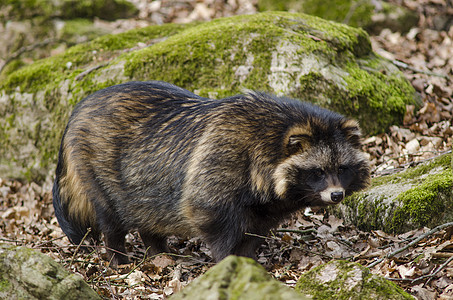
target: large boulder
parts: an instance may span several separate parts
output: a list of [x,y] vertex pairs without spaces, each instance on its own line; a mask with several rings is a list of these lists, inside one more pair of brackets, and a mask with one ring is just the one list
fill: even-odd
[[401,123],[408,104],[415,104],[414,90],[398,69],[389,62],[373,54],[367,34],[363,30],[301,14],[278,12],[268,12],[259,14],[224,18],[204,23],[195,23],[183,25],[169,24],[153,26],[116,35],[109,35],[72,47],[62,54],[38,61],[31,65],[13,72],[0,81],[0,172],[3,176],[42,179],[49,176],[49,171],[54,168],[61,135],[73,106],[85,96],[107,86],[131,80],[164,80],[205,96],[220,98],[241,92],[244,88],[260,90],[307,100],[358,119],[366,133],[383,132],[389,125]]
[[0,299],[66,299],[70,300],[91,299],[102,299],[83,280],[81,276],[69,273],[64,267],[60,265],[45,255],[35,250],[4,244],[0,244]]
[[336,215],[344,219],[346,223],[354,224],[359,228],[366,231],[379,229],[391,233],[400,233],[426,226],[431,228],[447,222],[453,222],[453,183],[452,156],[451,152],[419,166],[392,175],[379,177],[372,180],[371,187],[364,191],[358,192],[347,198],[337,207],[331,208]]
[[345,261],[335,260],[317,267],[307,273],[303,274],[296,285],[296,290],[309,296],[313,299],[343,299],[356,300],[363,299],[386,300],[392,299],[413,300],[414,298],[395,284],[379,276],[371,274],[369,270],[357,263]]

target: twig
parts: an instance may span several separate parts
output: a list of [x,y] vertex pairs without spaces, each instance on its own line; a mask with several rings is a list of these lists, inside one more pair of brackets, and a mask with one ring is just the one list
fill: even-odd
[[428,277],[430,277],[426,283],[425,282],[424,286],[428,285],[431,280],[443,269],[447,267],[448,264],[452,261],[453,261],[453,256],[448,259],[431,274],[429,275],[424,275]]
[[409,278],[397,278],[385,277],[385,279],[393,281],[398,281],[407,282],[411,284],[415,284],[415,283],[424,279],[428,278],[427,282],[422,286],[424,287],[429,284],[430,281],[442,270],[447,267],[448,264],[452,261],[453,261],[453,256],[452,256],[447,260],[434,271],[433,273],[426,275],[421,276],[413,279]]
[[6,66],[8,64],[15,59],[16,59],[22,55],[23,53],[32,51],[37,48],[45,46],[49,44],[54,43],[60,41],[57,39],[49,38],[40,42],[27,46],[21,48],[17,51],[12,54],[8,57],[5,60],[2,66],[0,66],[0,74]]
[[399,172],[404,170],[406,166],[415,165],[419,165],[423,163],[428,161],[433,160],[441,156],[452,152],[452,150],[448,150],[444,151],[420,151],[413,153],[403,154],[395,157],[391,157],[385,160],[379,165],[374,168],[374,171],[384,164],[390,161],[400,159],[398,158],[411,157],[420,156],[424,154],[425,153],[433,153],[436,155],[422,160],[416,161],[418,162],[413,161],[403,164],[402,164],[397,167],[393,169],[380,171],[381,172],[376,172],[374,173],[378,176],[385,175],[390,175],[386,173],[389,171],[394,172]]
[[[97,247],[96,246],[95,250],[100,262],[100,266],[105,268],[103,269],[105,270],[100,270],[100,275],[95,279],[102,277],[102,278],[106,284],[110,292],[114,299],[118,299],[118,296],[114,293],[110,280],[107,280],[107,279],[104,275],[108,268],[103,265],[101,255],[100,255]],[[113,259],[113,255],[112,258],[110,259]],[[93,283],[95,282],[93,281],[92,281]],[[110,267],[110,262],[109,265]]]
[[[113,280],[123,280],[128,278],[130,274],[131,274],[144,263],[147,257],[145,251],[145,254],[140,262],[137,264],[132,268],[131,269],[125,276],[121,277],[119,277]],[[148,248],[145,250],[148,250],[149,246]]]
[[453,226],[453,222],[449,222],[438,226],[423,234],[414,240],[404,247],[398,249],[388,254],[381,258],[374,261],[374,262],[367,266],[367,268],[371,268],[375,266],[381,262],[386,258],[390,258],[406,250],[419,242],[428,236],[441,230]]
[[434,72],[421,70],[408,65],[408,64],[405,63],[397,60],[392,60],[392,63],[398,67],[399,67],[413,71],[417,73],[419,73],[434,76],[443,78],[447,80],[448,81],[450,80],[448,76],[443,74],[436,73]]
[[293,233],[297,233],[303,235],[304,235],[308,233],[312,233],[316,232],[316,230],[312,228],[310,229],[303,230],[289,229],[277,229],[276,232],[282,232]]
[[87,231],[81,241],[78,245],[76,249],[73,254],[72,258],[70,262],[70,265],[72,265],[76,255],[81,246],[84,242],[87,237],[91,231],[91,227],[87,229]]
[[285,241],[284,241],[280,238],[268,236],[264,236],[256,234],[250,233],[244,233],[247,235],[269,240],[274,240],[279,241],[286,245],[286,246],[291,247],[298,249],[307,253],[318,255],[326,258],[333,259],[334,257],[322,253],[311,251],[295,245],[293,245]]
[[76,81],[80,81],[82,79],[87,75],[92,72],[107,65],[106,63],[98,65],[97,65],[86,70],[76,76],[75,79]]
[[64,238],[64,236],[59,236],[61,237],[54,238],[41,243],[37,245],[35,245],[31,248],[35,249],[40,248],[38,249],[54,248],[56,247],[43,247],[43,245],[50,243],[54,241],[59,240]]
[[0,241],[15,243],[17,245],[24,245],[26,241],[24,240],[26,239],[20,240],[16,240],[4,238],[0,238]]

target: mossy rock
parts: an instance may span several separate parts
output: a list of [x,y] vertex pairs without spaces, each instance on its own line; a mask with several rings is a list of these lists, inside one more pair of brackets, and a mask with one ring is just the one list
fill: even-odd
[[243,257],[229,256],[191,283],[181,291],[169,298],[172,300],[183,299],[232,299],[257,300],[270,299],[274,300],[283,299],[303,299],[308,300],[310,298],[298,293],[281,283],[271,277],[264,268],[252,259]]
[[414,298],[399,287],[393,283],[379,276],[371,274],[369,270],[357,263],[345,261],[337,260],[317,267],[302,275],[295,287],[296,290],[312,297],[312,299],[346,299],[350,300],[369,299],[387,300],[390,299],[394,300],[401,299],[413,300]]
[[365,132],[369,134],[382,132],[390,125],[401,123],[408,104],[416,104],[415,91],[399,70],[390,63],[373,53],[367,34],[362,30],[307,15],[281,12],[267,12],[254,15],[246,15],[219,19],[205,23],[175,24],[153,26],[116,35],[107,35],[86,43],[75,46],[60,55],[41,60],[8,74],[0,83],[0,171],[4,176],[23,177],[38,180],[48,177],[55,164],[61,135],[70,112],[75,104],[90,93],[105,87],[131,80],[163,80],[177,85],[204,96],[219,98],[239,93],[245,88],[271,92],[313,102],[359,120]]
[[0,299],[69,299],[102,299],[83,280],[79,275],[72,274],[66,270],[60,265],[45,255],[35,250],[0,243]]
[[332,210],[335,214],[343,218],[347,223],[351,223],[366,231],[379,229],[391,233],[400,233],[426,226],[431,228],[447,222],[453,222],[453,186],[452,153],[438,157],[430,162],[425,163],[419,166],[388,176],[379,177],[372,180],[371,187],[364,191],[353,194]]

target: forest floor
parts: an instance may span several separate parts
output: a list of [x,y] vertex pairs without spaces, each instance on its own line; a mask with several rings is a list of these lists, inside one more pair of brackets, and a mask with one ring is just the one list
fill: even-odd
[[[345,224],[339,219],[321,210],[310,214],[300,214],[264,239],[259,251],[259,262],[277,279],[293,287],[301,274],[333,259],[345,259],[369,266],[372,272],[383,276],[395,282],[418,299],[453,299],[453,226],[448,226],[435,232],[425,228],[398,235],[387,234],[379,230],[366,232]],[[173,237],[169,242],[172,254],[145,258],[143,245],[136,232],[127,235],[127,249],[134,259],[132,264],[113,269],[109,266],[104,245],[92,247],[86,252],[71,244],[61,230],[55,218],[52,205],[51,183],[40,184],[0,179],[0,241],[37,249],[63,264],[68,270],[81,275],[102,297],[114,299],[163,299],[178,291],[212,266],[209,250],[199,239],[183,240]],[[453,84],[450,79],[453,74],[453,29],[445,20],[453,20],[453,9],[440,0],[402,0],[403,5],[419,13],[420,19],[418,26],[403,34],[384,30],[379,34],[371,36],[374,51],[397,64],[424,100],[422,108],[415,111],[413,107],[408,107],[403,126],[392,126],[388,132],[377,136],[366,137],[364,150],[369,154],[374,176],[383,176],[396,170],[403,169],[450,151],[452,147]],[[125,20],[102,24],[102,26],[116,26],[120,30],[148,24],[150,19],[155,23],[203,20],[243,13],[257,12],[253,1],[247,0],[226,1],[206,0],[185,0],[169,6],[169,1],[132,0],[141,10],[140,20]],[[413,245],[408,244],[424,234],[424,238]],[[403,248],[402,252],[394,254],[395,250]]]

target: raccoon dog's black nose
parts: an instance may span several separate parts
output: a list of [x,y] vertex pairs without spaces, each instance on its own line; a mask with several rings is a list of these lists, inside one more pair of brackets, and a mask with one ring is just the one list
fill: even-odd
[[343,192],[332,192],[331,195],[331,200],[334,202],[341,202],[339,201],[343,200],[344,196]]

